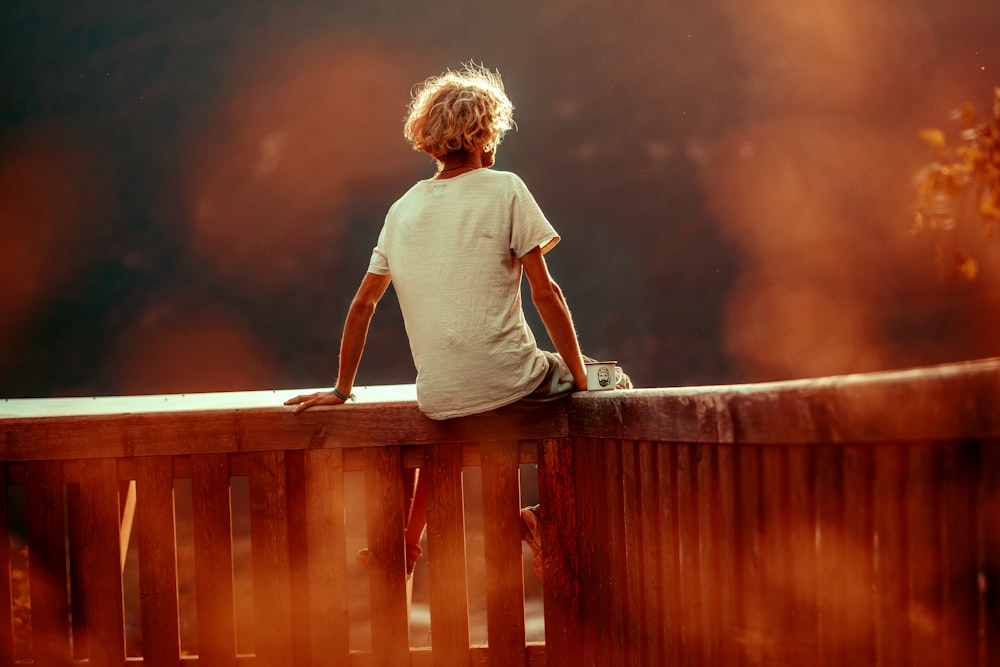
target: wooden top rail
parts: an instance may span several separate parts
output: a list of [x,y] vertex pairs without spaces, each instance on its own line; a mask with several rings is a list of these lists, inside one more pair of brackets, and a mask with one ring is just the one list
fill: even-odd
[[303,390],[125,397],[0,400],[0,460],[8,461],[283,450],[485,441],[574,436],[674,442],[768,444],[853,443],[1000,436],[1000,357],[917,369],[743,385],[578,393],[571,400],[543,406],[516,405],[483,415],[441,422],[427,419],[417,409],[412,385],[358,388],[358,402],[344,408],[318,408],[296,415],[281,402]]

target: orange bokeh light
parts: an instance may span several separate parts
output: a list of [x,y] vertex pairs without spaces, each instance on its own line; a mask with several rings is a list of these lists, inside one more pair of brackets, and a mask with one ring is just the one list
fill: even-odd
[[412,163],[401,133],[401,121],[412,82],[390,48],[348,49],[337,45],[337,40],[328,38],[263,58],[252,70],[246,69],[221,112],[195,148],[190,174],[188,207],[193,250],[225,282],[253,292],[276,293],[328,270],[336,258],[350,203],[359,190],[405,171]]

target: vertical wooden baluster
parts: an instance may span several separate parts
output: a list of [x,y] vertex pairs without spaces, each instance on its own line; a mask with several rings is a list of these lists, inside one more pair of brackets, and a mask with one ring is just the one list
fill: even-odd
[[284,451],[268,451],[249,454],[249,479],[253,583],[255,620],[255,651],[259,664],[271,667],[286,667],[293,652],[292,643],[291,593],[289,552],[287,480]]
[[403,486],[400,447],[367,447],[366,455],[365,484],[371,606],[371,626],[373,654],[376,664],[397,665],[409,660],[408,617],[405,569],[403,495]]
[[697,517],[698,546],[696,561],[701,580],[701,606],[702,660],[705,665],[720,665],[721,619],[720,615],[722,594],[721,588],[720,547],[719,542],[721,538],[717,458],[717,446],[713,444],[692,445],[695,453],[694,470],[698,508]]
[[679,535],[681,611],[680,622],[680,665],[701,665],[703,656],[702,639],[702,579],[698,524],[700,498],[697,494],[697,446],[690,444],[677,445],[677,465],[678,521]]
[[[979,442],[965,442],[940,443],[943,484],[941,490],[941,531],[943,547],[942,590],[944,612],[942,620],[943,638],[946,645],[947,660],[952,664],[975,664],[978,652],[978,605],[979,575],[977,565],[979,558],[978,547],[979,541],[976,532],[976,488],[981,467]],[[994,525],[990,530],[999,529]]]
[[912,653],[915,664],[921,667],[946,666],[955,656],[940,639],[945,636],[942,588],[942,525],[940,520],[941,498],[941,471],[937,447],[929,443],[908,443],[907,468],[904,475],[906,503],[904,508],[908,558],[911,565],[911,577],[907,585],[910,601],[906,616],[912,624]]
[[762,506],[761,543],[763,586],[764,596],[762,601],[765,621],[765,630],[761,646],[769,662],[784,664],[792,659],[797,646],[797,640],[790,631],[791,605],[789,590],[785,585],[791,563],[788,532],[790,528],[789,486],[788,481],[787,450],[784,446],[770,446],[762,448],[761,486]]
[[221,667],[233,667],[236,657],[236,643],[234,601],[234,580],[230,483],[228,456],[224,454],[207,454],[191,456],[192,478],[192,514],[195,555],[195,568],[196,604],[198,620],[198,649],[199,661]]
[[526,659],[524,603],[524,594],[521,559],[521,522],[519,516],[520,494],[518,473],[519,469],[519,444],[516,440],[482,443],[482,476],[484,545],[487,580],[487,607],[488,661],[491,666],[523,665]]
[[662,549],[663,518],[660,512],[661,497],[666,491],[666,484],[657,478],[657,443],[644,441],[637,444],[638,497],[634,500],[640,504],[632,510],[637,518],[642,537],[640,558],[642,577],[639,602],[643,609],[641,636],[645,646],[645,665],[663,665],[667,660],[664,650],[664,637],[667,627],[663,611],[665,586],[664,575],[666,569],[664,560],[667,556]]
[[818,618],[818,654],[817,667],[838,667],[845,664],[845,646],[848,639],[845,634],[843,615],[848,608],[849,592],[852,585],[848,573],[854,559],[851,555],[853,546],[849,540],[845,526],[845,491],[843,465],[843,448],[839,445],[825,445],[817,448],[816,499],[816,511],[819,535],[819,547],[817,556]]
[[816,476],[814,448],[806,446],[791,446],[786,449],[788,490],[788,521],[784,542],[788,566],[785,574],[790,592],[788,627],[791,635],[795,640],[793,654],[795,661],[804,664],[817,662],[819,656],[817,583],[818,563],[816,540]]
[[329,665],[347,664],[350,658],[347,582],[345,492],[343,451],[338,448],[305,451],[304,489],[305,493],[308,579],[306,583],[310,591],[308,614],[311,631],[311,665]]
[[597,451],[596,441],[581,438],[572,440],[573,448],[573,477],[577,526],[582,528],[577,538],[578,577],[581,584],[578,590],[580,629],[580,652],[585,666],[604,664],[608,661],[604,653],[608,648],[607,636],[608,625],[604,620],[607,599],[605,580],[600,574],[599,554],[605,547],[603,535],[604,526],[599,505],[599,492],[602,487],[594,481],[601,467],[596,463]]
[[136,462],[136,535],[139,563],[143,664],[155,667],[179,664],[180,655],[174,500],[174,483],[171,457],[140,457]]
[[647,536],[643,531],[642,515],[645,509],[640,482],[638,443],[624,440],[621,444],[621,458],[623,489],[622,515],[624,519],[626,592],[625,607],[628,613],[625,622],[625,642],[628,647],[631,665],[649,665],[649,649],[651,638],[646,636],[647,614],[653,612],[644,605],[644,588],[652,586],[644,566]]
[[309,585],[309,565],[305,476],[305,452],[301,450],[285,451],[286,470],[288,551],[290,587],[291,646],[293,653],[285,658],[287,667],[304,667],[311,662],[311,631],[310,610],[313,593]]
[[845,543],[856,549],[856,556],[852,553],[849,592],[848,611],[840,617],[848,642],[845,647],[846,655],[842,664],[875,665],[877,659],[875,577],[875,521],[876,501],[874,489],[875,471],[875,451],[871,446],[860,445],[844,448]]
[[741,584],[743,601],[742,609],[743,625],[734,634],[743,651],[743,663],[748,665],[767,664],[767,640],[765,634],[768,628],[765,613],[764,569],[762,507],[762,466],[763,452],[761,446],[741,445],[737,451],[739,474],[737,481],[739,485],[737,518],[740,531]]
[[658,443],[656,447],[656,464],[659,483],[659,499],[656,508],[660,530],[660,551],[662,558],[660,566],[664,583],[662,597],[664,640],[664,659],[661,664],[682,664],[681,655],[683,632],[683,605],[681,556],[680,551],[680,536],[677,461],[677,451],[680,446],[673,443]]
[[581,537],[576,517],[576,502],[574,488],[574,467],[573,442],[567,439],[545,439],[540,442],[539,493],[545,519],[542,530],[544,584],[543,588],[547,667],[577,667],[582,661],[580,646],[581,639],[578,558],[578,541]]
[[13,599],[11,583],[11,567],[10,538],[8,508],[8,483],[7,464],[0,462],[0,667],[13,667],[14,652],[13,647],[14,640],[13,629]]
[[422,474],[427,474],[427,537],[429,568],[431,625],[431,644],[435,663],[445,665],[466,665],[469,660],[469,623],[464,511],[462,487],[462,447],[456,443],[430,445],[426,447],[426,466]]
[[717,458],[717,476],[715,484],[718,491],[718,555],[719,579],[712,584],[718,588],[716,599],[719,606],[719,624],[720,648],[719,665],[734,667],[741,664],[739,647],[734,640],[733,629],[739,627],[741,620],[739,611],[740,599],[740,592],[737,587],[738,549],[736,518],[738,507],[735,491],[735,447],[729,443],[716,446]]
[[1000,523],[1000,459],[1000,442],[987,440],[982,443],[982,460],[978,488],[978,505],[980,509],[978,524],[982,544],[979,568],[979,620],[978,627],[981,638],[981,650],[978,665],[1000,665],[1000,609],[996,603],[998,593],[995,587],[1000,583],[997,579],[1000,574],[1000,530],[996,530]]
[[620,441],[602,439],[598,446],[604,465],[603,487],[604,493],[603,501],[608,530],[603,572],[610,584],[610,595],[606,600],[610,603],[611,655],[614,664],[630,664],[631,660],[628,642],[627,629],[631,621],[629,617],[628,598],[626,541],[623,504],[622,446]]
[[26,462],[25,501],[31,607],[32,649],[34,660],[40,664],[67,664],[70,657],[69,618],[67,594],[65,512],[62,463],[56,461]]
[[85,575],[83,584],[84,608],[87,625],[89,664],[95,667],[120,667],[125,661],[124,610],[123,589],[121,576],[119,486],[115,459],[93,459],[79,462],[80,472],[80,506],[82,564]]
[[906,465],[906,448],[900,445],[885,445],[876,452],[875,485],[875,529],[877,538],[876,559],[876,630],[878,665],[888,667],[903,667],[909,665],[910,627],[905,617],[909,601],[905,583],[909,581],[910,571],[907,551],[904,507],[906,502],[903,483],[903,471]]

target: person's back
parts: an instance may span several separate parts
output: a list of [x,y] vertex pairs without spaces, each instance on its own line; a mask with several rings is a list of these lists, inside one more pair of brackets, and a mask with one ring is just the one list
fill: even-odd
[[432,418],[448,418],[485,411],[517,401],[535,389],[546,375],[548,364],[523,316],[520,292],[522,269],[520,257],[539,246],[548,251],[559,239],[520,178],[513,173],[479,169],[445,180],[429,179],[418,183],[390,208],[368,271],[391,274],[403,315],[417,373],[417,392],[420,409]]

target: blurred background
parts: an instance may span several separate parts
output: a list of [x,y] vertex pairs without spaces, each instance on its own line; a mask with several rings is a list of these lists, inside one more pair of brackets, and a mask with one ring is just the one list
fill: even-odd
[[[502,145],[496,167],[520,173],[564,239],[548,261],[573,310],[585,354],[619,360],[641,387],[754,381],[875,370],[1000,354],[997,242],[972,225],[955,229],[950,239],[911,232],[915,173],[931,154],[917,134],[925,127],[947,128],[949,110],[969,101],[987,111],[1000,76],[1000,4],[993,0],[818,0],[808,3],[724,0],[615,3],[593,0],[471,3],[446,0],[399,2],[82,3],[47,0],[0,8],[0,397],[209,391],[326,386],[335,378],[340,328],[389,204],[416,180],[433,175],[433,162],[404,143],[401,125],[412,84],[470,59],[500,70],[515,105],[518,128]],[[376,314],[357,384],[410,383],[415,377],[398,308],[390,291]],[[935,262],[944,242],[968,244],[982,258],[976,281],[953,280]],[[534,313],[529,312],[541,344],[550,345]]]

